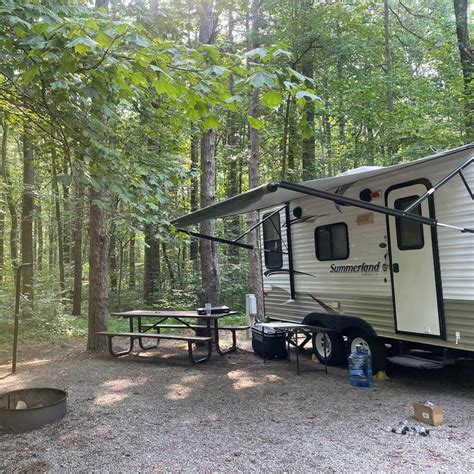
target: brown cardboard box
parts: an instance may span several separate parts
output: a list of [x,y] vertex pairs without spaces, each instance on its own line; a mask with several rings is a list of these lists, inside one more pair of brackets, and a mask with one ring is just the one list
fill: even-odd
[[417,421],[432,425],[433,426],[441,425],[443,422],[443,407],[424,403],[414,403],[413,405],[415,414],[415,418]]

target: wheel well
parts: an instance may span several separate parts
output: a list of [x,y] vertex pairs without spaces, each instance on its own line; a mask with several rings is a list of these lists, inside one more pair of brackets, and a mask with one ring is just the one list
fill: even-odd
[[363,332],[370,336],[377,337],[377,334],[371,325],[361,318],[356,316],[338,315],[323,313],[315,313],[317,312],[308,314],[301,323],[305,324],[324,327],[335,330],[342,335],[349,335],[354,333]]

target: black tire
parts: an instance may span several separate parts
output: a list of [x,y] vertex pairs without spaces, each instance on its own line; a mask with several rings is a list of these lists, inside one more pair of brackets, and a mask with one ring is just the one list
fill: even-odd
[[[327,366],[336,366],[344,364],[347,361],[346,356],[346,352],[343,338],[340,334],[334,333],[327,333],[326,338],[328,343],[326,350]],[[314,333],[312,338],[313,352],[318,358],[321,363],[325,363],[324,350],[324,333]]]
[[363,332],[352,332],[348,335],[347,346],[347,353],[349,354],[355,351],[355,345],[360,344],[368,349],[372,359],[372,370],[375,375],[379,371],[386,371],[387,360],[385,347],[383,343],[376,337]]

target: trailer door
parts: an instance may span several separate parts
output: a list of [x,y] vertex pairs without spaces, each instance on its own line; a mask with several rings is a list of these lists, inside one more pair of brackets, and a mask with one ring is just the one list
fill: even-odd
[[[437,229],[402,218],[388,217],[388,223],[392,285],[396,328],[397,332],[409,333],[437,337],[445,337],[439,264],[436,230]],[[423,182],[415,184],[398,185],[389,189],[386,196],[387,207],[404,210],[419,197],[426,192],[427,188]],[[411,212],[422,216],[434,218],[434,201],[431,197],[414,208]]]

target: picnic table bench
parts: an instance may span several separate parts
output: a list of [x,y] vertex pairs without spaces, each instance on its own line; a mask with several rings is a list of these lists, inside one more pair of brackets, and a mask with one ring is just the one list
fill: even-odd
[[[115,357],[120,357],[129,354],[133,349],[133,342],[135,339],[148,338],[157,340],[157,341],[161,339],[185,341],[188,345],[188,354],[191,361],[194,364],[200,363],[209,360],[212,352],[212,336],[190,336],[170,334],[141,333],[127,332],[119,332],[103,331],[96,334],[107,337],[108,343],[108,348],[111,355]],[[120,351],[114,351],[112,341],[114,337],[128,337],[131,342],[128,350]],[[200,343],[207,343],[207,354],[204,358],[196,359],[194,358],[193,349],[193,343]]]
[[[181,324],[159,324],[147,323],[141,325],[142,329],[148,330],[152,329],[156,330],[157,334],[161,334],[161,329],[191,329],[195,331],[206,330],[207,326],[206,325],[194,324],[187,325]],[[237,346],[236,331],[244,331],[249,329],[249,326],[243,325],[241,326],[219,326],[217,330],[227,331],[231,332],[232,336],[232,349],[235,350]]]
[[[136,340],[142,350],[149,350],[157,347],[160,340],[179,340],[187,342],[189,356],[192,363],[199,363],[207,360],[211,357],[213,344],[220,355],[224,355],[236,351],[236,331],[248,329],[248,326],[227,326],[219,327],[218,322],[223,317],[236,314],[236,312],[232,312],[212,314],[199,314],[195,311],[163,311],[134,310],[125,312],[112,313],[112,316],[124,318],[129,320],[129,332],[121,332],[103,331],[96,333],[101,336],[107,337],[109,351],[113,357],[119,357],[129,354],[133,349]],[[232,346],[226,350],[222,350],[219,343],[219,330],[232,331]],[[130,339],[129,349],[121,351],[114,351],[113,346],[113,337],[125,337]],[[162,333],[161,329],[190,329],[196,332],[201,329],[205,335],[198,335]],[[207,356],[196,360],[193,353],[193,344],[202,344],[207,345]],[[143,342],[144,338],[156,340],[155,346],[145,346]],[[142,318],[151,318],[157,321],[153,323],[142,324]],[[169,319],[174,319],[180,324],[162,324]],[[188,318],[197,319],[200,323],[192,324],[187,321]],[[134,331],[134,320],[137,320],[138,331]],[[205,321],[204,325],[199,321]]]

